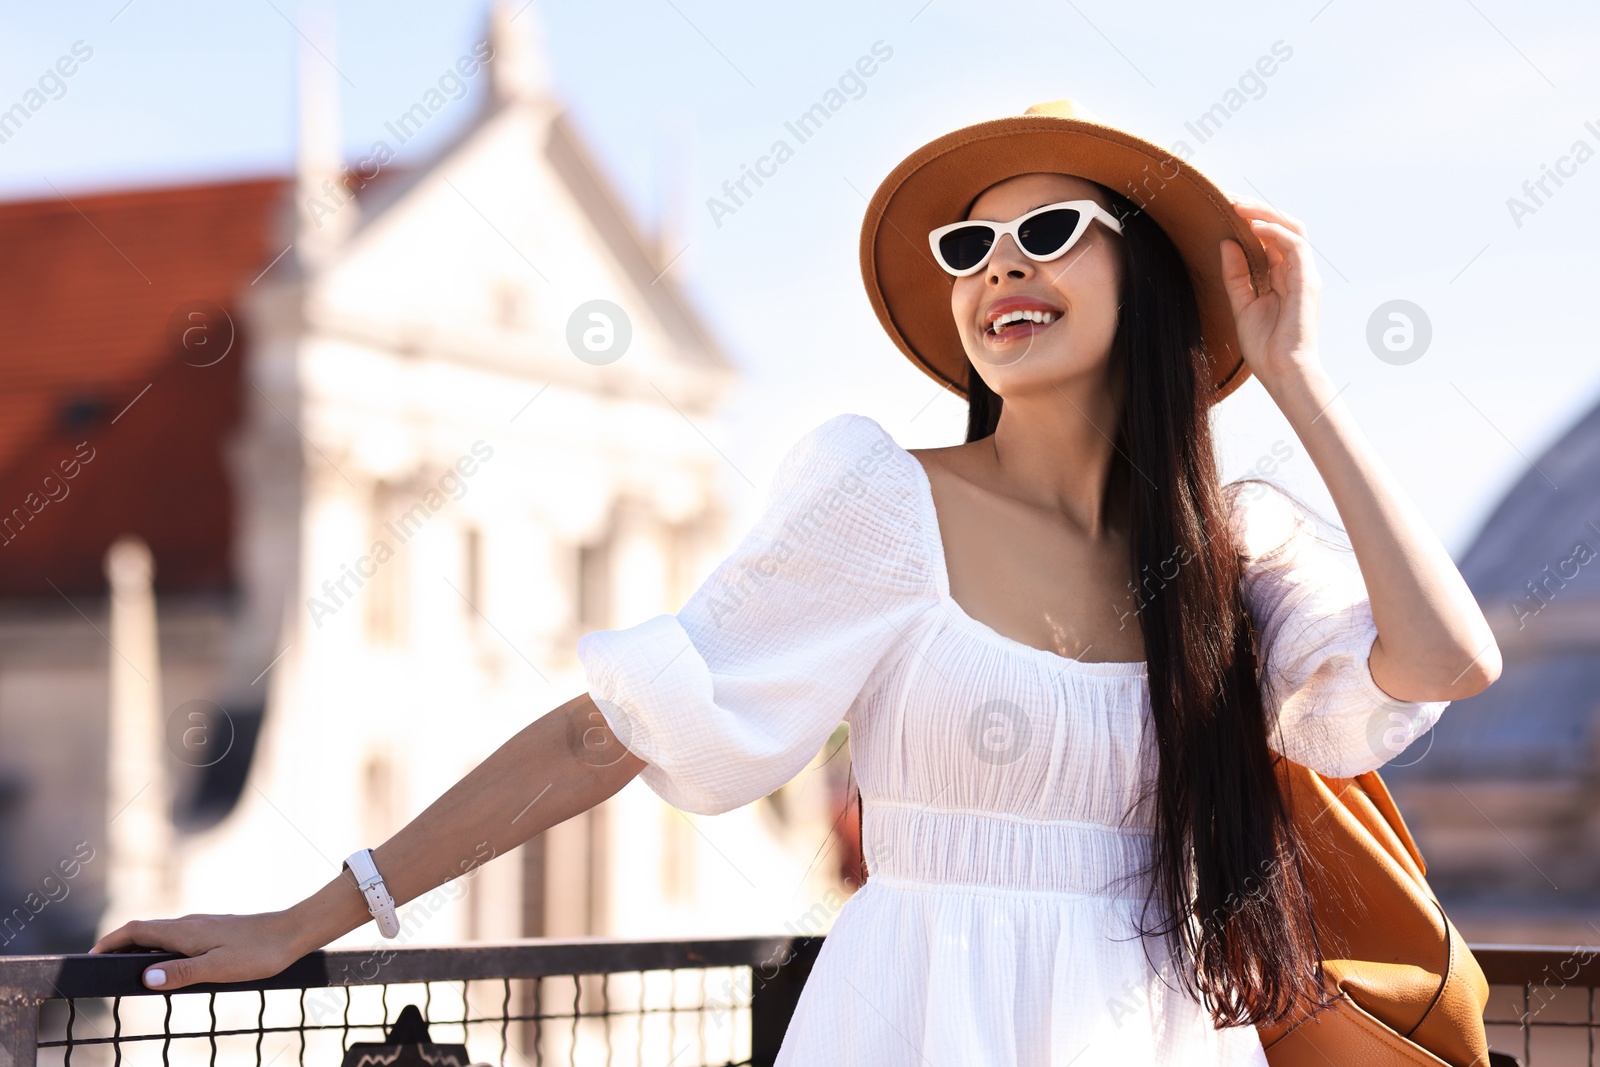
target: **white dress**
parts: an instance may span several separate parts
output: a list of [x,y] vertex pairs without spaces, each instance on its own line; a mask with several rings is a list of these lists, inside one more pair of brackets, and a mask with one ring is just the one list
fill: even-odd
[[[784,457],[763,517],[681,609],[626,629],[590,632],[577,645],[592,695],[622,744],[648,763],[640,777],[661,797],[683,811],[715,815],[779,789],[810,762],[841,720],[850,723],[850,749],[864,804],[863,848],[870,877],[836,915],[784,1039],[777,1065],[889,1067],[1266,1065],[1253,1027],[1214,1028],[1203,1008],[1181,992],[1159,938],[1143,944],[1131,928],[1146,894],[1132,876],[1147,860],[1152,811],[1135,798],[1156,766],[1144,662],[1082,662],[1012,640],[967,615],[951,597],[933,499],[924,468],[870,417],[841,414],[807,433]],[[1353,775],[1380,766],[1436,721],[1446,703],[1413,704],[1390,699],[1373,681],[1366,662],[1376,631],[1354,556],[1297,531],[1290,549],[1248,565],[1243,588],[1269,662],[1267,709],[1280,728],[1270,747],[1327,775]],[[1232,515],[1248,546],[1283,542],[1288,505],[1268,489]]]

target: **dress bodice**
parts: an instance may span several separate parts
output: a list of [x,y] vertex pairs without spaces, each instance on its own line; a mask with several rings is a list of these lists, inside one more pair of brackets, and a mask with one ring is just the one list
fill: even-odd
[[[763,517],[676,614],[659,615],[630,628],[586,634],[577,645],[593,698],[622,744],[646,762],[640,777],[663,799],[685,811],[715,815],[769,794],[805,768],[840,721],[847,721],[864,811],[863,847],[870,878],[838,916],[791,1025],[780,1062],[911,1063],[932,1049],[953,1063],[1055,1063],[1100,1042],[1124,1063],[1265,1063],[1253,1032],[1215,1035],[1193,1002],[1178,1000],[1132,933],[1152,840],[1155,755],[1145,663],[1078,661],[1007,638],[970,616],[952,599],[931,488],[922,464],[868,417],[843,414],[811,430],[783,458]],[[1377,768],[1435,723],[1446,704],[1395,701],[1375,685],[1367,661],[1377,631],[1354,557],[1317,537],[1275,491],[1234,493],[1229,521],[1246,556],[1241,586],[1257,632],[1270,748],[1327,775],[1346,776]],[[1107,1006],[1107,989],[1124,989],[1126,1012]]]
[[[785,455],[762,517],[681,608],[625,629],[590,632],[577,645],[592,695],[624,745],[648,763],[640,776],[664,799],[685,811],[714,815],[762,797],[798,774],[841,720],[866,736],[853,742],[853,755],[868,798],[1017,817],[1138,828],[1149,820],[1129,807],[1146,774],[1148,703],[1144,663],[1077,661],[1009,639],[967,615],[951,597],[932,491],[921,463],[867,416],[840,415],[811,430]],[[1367,661],[1377,632],[1356,562],[1301,524],[1281,493],[1236,492],[1230,522],[1247,555],[1242,584],[1261,647],[1269,747],[1326,775],[1351,776],[1380,766],[1433,724],[1446,704],[1396,701],[1375,685]]]

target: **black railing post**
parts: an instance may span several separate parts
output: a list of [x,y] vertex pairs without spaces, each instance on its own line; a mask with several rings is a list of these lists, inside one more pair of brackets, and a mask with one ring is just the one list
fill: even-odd
[[820,935],[788,939],[778,954],[752,967],[751,1018],[751,1067],[772,1067],[802,991],[824,941]]
[[0,992],[0,1067],[33,1067],[37,1058],[37,1032],[40,1010],[40,1002],[27,996],[11,992]]

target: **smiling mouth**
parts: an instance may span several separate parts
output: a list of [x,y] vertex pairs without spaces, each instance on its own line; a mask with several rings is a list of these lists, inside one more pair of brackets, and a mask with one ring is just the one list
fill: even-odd
[[1004,340],[1024,336],[1030,336],[1045,329],[1062,317],[1060,312],[1040,310],[1024,310],[1005,313],[997,317],[983,331],[986,337],[998,340]]

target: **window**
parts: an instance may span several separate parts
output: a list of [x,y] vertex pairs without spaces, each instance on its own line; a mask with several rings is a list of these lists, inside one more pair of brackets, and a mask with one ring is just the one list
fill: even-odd
[[603,543],[582,545],[577,549],[575,605],[579,627],[583,632],[610,628],[612,612],[611,567],[611,549],[609,541]]
[[527,325],[526,298],[522,287],[512,281],[501,281],[492,288],[493,316],[495,325],[503,331],[514,332],[524,329]]
[[367,579],[363,595],[365,628],[370,642],[381,645],[399,645],[404,643],[407,633],[408,596],[406,559],[399,552],[401,547],[387,520],[399,507],[398,494],[386,483],[381,481],[376,485],[370,521],[371,539],[367,568],[374,571]]
[[362,768],[362,805],[361,818],[365,841],[381,842],[393,834],[397,828],[397,783],[393,763],[388,753],[377,750],[367,752]]
[[479,527],[468,525],[463,531],[463,571],[461,588],[470,605],[469,611],[475,619],[484,609],[485,585],[483,575],[483,538]]
[[660,808],[663,821],[661,837],[662,856],[662,892],[667,899],[673,901],[686,901],[692,898],[694,887],[695,840],[688,816],[669,805],[661,804]]

